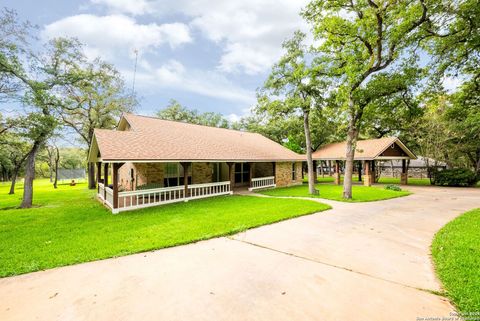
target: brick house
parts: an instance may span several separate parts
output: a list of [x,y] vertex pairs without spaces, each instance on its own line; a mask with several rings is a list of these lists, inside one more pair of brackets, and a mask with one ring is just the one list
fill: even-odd
[[219,195],[230,194],[239,189],[255,189],[302,184],[302,163],[304,157],[259,134],[227,129],[196,125],[131,114],[123,114],[116,130],[95,129],[88,160],[97,164],[98,198],[116,213],[122,211],[174,202]]

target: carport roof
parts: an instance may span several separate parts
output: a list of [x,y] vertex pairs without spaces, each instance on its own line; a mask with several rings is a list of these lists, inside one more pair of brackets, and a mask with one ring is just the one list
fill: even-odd
[[[359,140],[356,147],[354,160],[358,160],[407,159],[416,159],[416,155],[403,144],[398,137],[383,137],[385,138],[363,140]],[[346,160],[346,142],[338,142],[336,143],[328,144],[315,151],[312,156],[314,160]]]

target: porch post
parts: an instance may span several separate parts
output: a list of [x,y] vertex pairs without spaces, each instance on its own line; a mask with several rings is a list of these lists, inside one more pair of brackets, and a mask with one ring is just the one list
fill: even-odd
[[[274,183],[277,184],[276,175],[276,162],[272,162],[272,174],[274,177]],[[302,172],[303,170],[303,165],[302,167]],[[302,174],[302,178],[303,180],[303,176]]]
[[108,171],[109,163],[104,163],[104,197],[105,201],[107,199],[107,195],[108,179]]
[[113,163],[112,170],[112,174],[113,194],[113,213],[117,213],[118,211],[118,200],[119,202],[118,195],[118,172],[119,168],[124,164],[122,163]]
[[[363,166],[362,161],[359,161],[358,166],[358,181],[361,182],[362,180],[362,168]],[[365,174],[367,174],[366,172],[365,170]]]
[[375,164],[375,160],[372,160],[371,163],[371,171],[372,179],[372,183],[376,183],[376,173]]
[[100,188],[98,184],[100,183],[101,177],[101,163],[99,162],[96,163],[97,167],[97,193],[99,192]]
[[370,162],[372,162],[368,160],[366,161],[365,162],[365,167],[364,184],[366,186],[370,186],[372,185],[371,182],[372,181],[371,178]]
[[400,184],[405,185],[409,184],[408,183],[408,173],[406,163],[406,159],[402,159],[402,171],[401,175]]
[[183,168],[184,174],[183,176],[184,180],[184,197],[187,198],[188,194],[188,169],[191,164],[192,163],[186,162],[182,162],[180,163]]
[[226,164],[228,165],[229,169],[229,175],[230,187],[233,192],[234,180],[234,172],[233,167],[235,163],[233,162],[227,162]]
[[252,187],[252,181],[254,174],[254,164],[256,163],[250,162],[249,165],[249,187]]
[[314,176],[314,182],[315,184],[318,183],[317,176],[318,164],[317,160],[313,160]]
[[342,184],[341,183],[340,166],[339,161],[340,160],[336,160],[335,162],[334,175],[334,184],[338,185]]

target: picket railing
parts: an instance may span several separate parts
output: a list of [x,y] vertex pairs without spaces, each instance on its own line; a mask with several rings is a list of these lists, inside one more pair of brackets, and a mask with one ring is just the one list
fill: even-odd
[[210,183],[188,185],[188,195],[190,199],[195,199],[208,197],[213,196],[231,194],[230,181],[226,181],[222,182]]
[[105,194],[104,188],[104,184],[102,183],[98,183],[98,196],[103,202],[104,198],[104,192]]
[[113,208],[113,189],[107,186],[105,188],[106,193],[106,197],[105,202],[110,208]]
[[153,206],[181,201],[185,199],[184,186],[174,186],[176,187],[171,187],[151,189],[131,191],[119,192],[119,196],[118,209],[120,211],[136,209],[140,208]]
[[148,207],[189,200],[222,195],[232,194],[230,183],[230,181],[224,182],[188,185],[187,193],[185,196],[185,186],[180,186],[141,190],[120,192],[118,194],[118,208],[113,209],[113,193],[112,191],[111,203],[109,203],[109,192],[110,188],[107,187],[107,204],[111,208],[113,213],[117,213],[121,211],[131,210]]
[[249,189],[249,191],[266,188],[274,187],[276,186],[275,182],[275,178],[274,176],[270,176],[268,177],[252,178],[251,182],[251,186]]

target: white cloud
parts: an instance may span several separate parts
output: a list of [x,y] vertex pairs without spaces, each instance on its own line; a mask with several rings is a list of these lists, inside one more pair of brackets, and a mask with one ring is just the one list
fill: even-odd
[[107,6],[111,11],[138,14],[147,13],[161,17],[167,15],[183,15],[190,19],[190,26],[198,30],[208,39],[222,47],[223,53],[217,67],[224,72],[243,72],[252,75],[267,71],[280,56],[282,52],[281,44],[284,40],[292,35],[295,30],[308,30],[307,24],[299,15],[300,10],[307,4],[309,0],[189,0],[143,0],[139,1],[135,0],[91,0],[91,2]]
[[220,70],[227,72],[237,72],[242,71],[248,74],[256,74],[268,70],[275,61],[279,58],[282,53],[281,45],[284,40],[292,35],[295,30],[307,30],[307,24],[299,15],[300,9],[307,4],[309,0],[265,0],[261,1],[255,0],[199,0],[195,1],[185,0],[161,0],[152,5],[158,14],[165,12],[182,14],[191,17],[191,26],[201,31],[204,36],[223,47],[223,53],[218,66]]
[[100,5],[106,6],[112,13],[125,13],[135,15],[140,15],[148,13],[152,11],[152,7],[151,7],[150,3],[145,0],[91,0],[91,4]]
[[158,24],[154,23],[146,24],[139,24],[132,18],[122,15],[115,15],[99,16],[88,14],[82,14],[64,18],[45,26],[41,36],[48,38],[63,36],[75,37],[87,45],[87,53],[96,54],[100,54],[104,57],[109,57],[113,55],[117,55],[119,51],[126,51],[130,53],[135,49],[139,49],[141,52],[156,49],[167,43],[172,48],[192,41],[190,34],[189,27],[182,23],[174,23]]
[[[136,76],[137,84],[141,87],[147,89],[163,88],[180,90],[218,99],[240,102],[244,104],[251,105],[255,102],[255,92],[242,88],[234,84],[223,75],[216,71],[207,71],[195,69],[188,69],[178,61],[173,59],[153,70],[139,70]],[[127,75],[131,72],[125,72]]]

